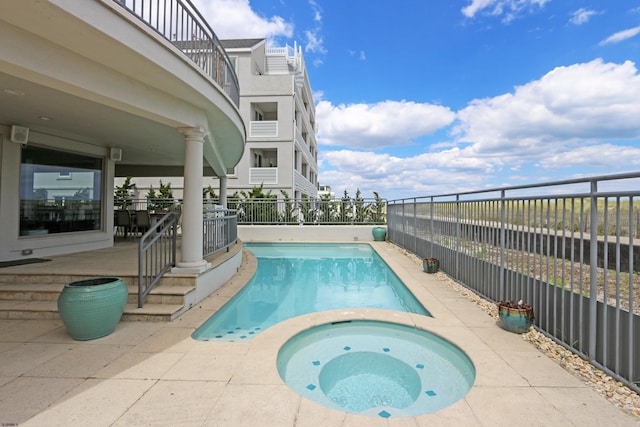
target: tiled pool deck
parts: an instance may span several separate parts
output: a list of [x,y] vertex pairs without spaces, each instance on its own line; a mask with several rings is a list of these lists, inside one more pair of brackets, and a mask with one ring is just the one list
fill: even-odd
[[[298,427],[339,426],[517,426],[620,426],[639,425],[638,420],[624,413],[517,335],[502,330],[490,316],[436,277],[423,273],[419,265],[394,246],[383,242],[373,242],[373,246],[435,317],[431,318],[411,314],[372,310],[339,310],[308,315],[288,320],[265,331],[247,343],[201,342],[189,338],[194,329],[227,301],[251,276],[255,268],[255,259],[248,255],[239,274],[216,293],[172,323],[121,322],[114,333],[104,338],[86,342],[72,341],[59,320],[0,320],[0,424],[28,426],[70,425],[113,426],[157,425],[168,426],[294,426]],[[299,396],[283,384],[275,368],[278,348],[292,335],[311,326],[331,321],[362,318],[384,320],[418,326],[447,338],[465,350],[476,366],[476,381],[468,395],[457,403],[436,413],[413,417],[385,419],[348,414],[326,408]],[[97,258],[92,262],[104,264],[110,259]]]

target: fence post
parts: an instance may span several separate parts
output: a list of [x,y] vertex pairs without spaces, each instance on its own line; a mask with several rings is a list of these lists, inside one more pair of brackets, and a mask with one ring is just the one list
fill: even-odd
[[500,211],[500,267],[499,288],[498,293],[499,297],[499,301],[504,300],[506,292],[505,285],[505,247],[506,243],[505,216],[506,215],[505,208],[505,190],[501,190]]
[[431,248],[430,249],[430,253],[429,257],[435,257],[434,253],[434,199],[435,198],[431,197],[430,210],[430,244]]
[[417,198],[413,198],[414,214],[414,243],[414,247],[413,252],[416,253],[418,252],[418,248],[417,244],[418,240],[417,233],[418,235],[417,224]]
[[591,218],[590,229],[590,268],[589,323],[589,335],[588,356],[590,361],[595,361],[597,344],[597,297],[598,289],[597,285],[598,241],[598,229],[597,188],[597,181],[593,180],[590,183],[590,214]]
[[456,193],[456,256],[455,275],[456,279],[460,279],[459,269],[460,259],[460,243],[461,225],[460,202],[459,204],[460,199],[460,195]]

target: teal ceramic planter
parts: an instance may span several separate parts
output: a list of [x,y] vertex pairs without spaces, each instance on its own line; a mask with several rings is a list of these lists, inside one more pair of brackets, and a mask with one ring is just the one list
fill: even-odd
[[424,272],[432,274],[437,272],[439,268],[439,260],[435,258],[424,258],[423,261],[423,268]]
[[372,231],[374,239],[374,241],[385,241],[386,235],[386,228],[384,227],[374,227]]
[[519,334],[527,332],[532,325],[534,320],[533,308],[529,305],[517,304],[506,302],[500,302],[498,305],[498,309],[500,321],[503,328],[511,332],[517,333]]
[[128,297],[128,290],[124,282],[119,277],[103,277],[72,282],[65,285],[58,299],[58,310],[61,318],[72,338],[83,341],[95,339],[108,335],[114,331],[124,311]]

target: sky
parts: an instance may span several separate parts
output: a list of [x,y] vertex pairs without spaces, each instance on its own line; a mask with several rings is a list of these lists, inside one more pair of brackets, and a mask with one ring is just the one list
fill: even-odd
[[220,38],[265,38],[271,46],[301,45],[314,97],[318,127],[319,184],[331,186],[337,197],[360,190],[363,197],[373,197],[374,190],[386,200],[570,179],[579,177],[640,171],[640,0],[359,0],[192,0]]

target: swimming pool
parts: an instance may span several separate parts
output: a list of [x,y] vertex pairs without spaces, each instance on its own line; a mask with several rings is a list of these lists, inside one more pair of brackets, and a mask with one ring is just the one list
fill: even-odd
[[255,275],[241,291],[193,333],[193,339],[209,341],[247,341],[260,332],[277,323],[299,315],[328,310],[352,308],[377,308],[408,312],[429,316],[429,312],[422,306],[401,281],[369,244],[279,243],[244,243],[246,247],[257,257],[258,266]]

